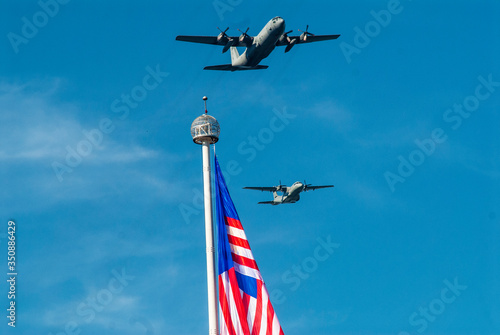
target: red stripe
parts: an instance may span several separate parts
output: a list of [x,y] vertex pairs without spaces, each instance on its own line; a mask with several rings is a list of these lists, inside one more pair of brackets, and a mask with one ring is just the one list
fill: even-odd
[[221,311],[222,314],[227,328],[230,335],[236,335],[232,322],[228,303],[227,297],[225,293],[225,287],[223,284],[222,276],[224,274],[219,275],[219,299]]
[[247,320],[246,315],[241,298],[241,294],[236,277],[234,266],[228,270],[228,274],[233,297],[236,307],[240,324],[244,334],[248,335],[250,334]]
[[257,265],[255,261],[246,257],[232,253],[231,253],[233,261],[241,265],[252,268],[256,270],[259,270]]
[[225,217],[226,221],[226,224],[232,227],[234,227],[243,230],[243,228],[240,221],[229,217]]
[[274,316],[274,311],[271,303],[269,299],[268,301],[267,308],[267,328],[266,335],[272,335],[273,320]]
[[250,248],[248,241],[244,239],[227,234],[229,243],[234,245],[242,247],[247,249],[251,249]]
[[257,281],[257,302],[256,306],[255,315],[252,331],[252,335],[258,335],[260,332],[261,323],[262,311],[262,281],[258,280]]
[[244,308],[247,314],[247,321],[249,325],[251,321],[251,317],[249,320],[249,314],[250,297],[248,294],[244,293],[243,292],[243,296],[242,300]]

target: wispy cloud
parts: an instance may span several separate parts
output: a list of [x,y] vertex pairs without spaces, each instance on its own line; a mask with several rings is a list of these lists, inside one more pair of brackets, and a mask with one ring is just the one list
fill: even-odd
[[[34,83],[20,85],[0,83],[0,108],[2,112],[0,130],[6,135],[0,145],[0,160],[6,162],[24,160],[43,160],[64,159],[66,152],[66,146],[74,146],[84,138],[83,132],[86,127],[79,122],[79,115],[84,113],[77,104],[68,103],[57,101],[57,95],[60,80],[53,80],[40,87]],[[97,148],[88,158],[88,162],[99,163],[128,163],[157,158],[160,152],[133,144],[129,147],[118,143],[111,138],[106,138],[106,144]]]
[[454,152],[460,152],[460,156],[455,156],[452,158],[447,158],[455,164],[461,165],[465,168],[485,177],[498,181],[500,180],[500,156],[494,148],[494,145],[491,145],[491,155],[486,155],[479,152],[475,149],[471,148],[469,144],[465,143],[454,143],[453,146]]
[[318,333],[318,329],[313,329],[316,327],[314,325],[318,326],[319,325],[323,327],[332,327],[339,324],[344,323],[349,317],[352,313],[352,307],[350,307],[346,310],[315,310],[311,309],[304,311],[302,315],[299,316],[293,320],[287,320],[287,327],[298,330],[303,329],[304,333],[311,332]]
[[307,115],[311,114],[314,116],[327,121],[336,131],[344,133],[351,130],[354,124],[354,120],[353,115],[347,108],[343,106],[337,101],[332,98],[328,98],[317,102],[309,108],[308,107],[305,111]]
[[36,84],[25,84],[21,85],[0,83],[0,108],[2,112],[0,118],[0,129],[5,135],[0,143],[0,160],[4,161],[27,160],[36,160],[55,157],[59,150],[58,144],[71,140],[71,135],[78,132],[78,124],[72,117],[76,112],[75,106],[63,103],[58,105],[54,103],[53,97],[59,85],[59,80],[52,80],[42,87],[32,86]]
[[[79,142],[85,139],[84,130],[89,128],[82,120],[86,114],[82,107],[76,102],[61,101],[60,94],[61,78],[43,81],[18,84],[0,81],[0,131],[5,135],[0,142],[0,158],[4,171],[10,175],[9,186],[12,195],[28,194],[36,199],[34,207],[47,205],[79,199],[97,199],[103,197],[111,189],[103,184],[127,185],[126,190],[141,189],[151,195],[161,197],[165,201],[177,201],[174,192],[182,189],[180,182],[170,179],[167,172],[175,163],[182,162],[186,158],[162,149],[148,147],[140,144],[137,135],[129,132],[125,138],[106,134],[101,145],[95,147],[91,153],[83,158],[82,163],[64,176],[66,179],[64,183],[59,183],[52,166],[54,161],[65,165],[68,152],[67,147],[75,148]],[[139,164],[156,161],[169,162],[168,166],[162,165],[162,174],[157,174],[155,169],[142,169]],[[30,185],[30,192],[15,186],[21,184]],[[5,204],[11,211],[15,211],[16,204]],[[23,174],[13,172],[21,169],[26,170]],[[11,199],[20,199],[16,196]],[[98,118],[95,123],[100,123]]]

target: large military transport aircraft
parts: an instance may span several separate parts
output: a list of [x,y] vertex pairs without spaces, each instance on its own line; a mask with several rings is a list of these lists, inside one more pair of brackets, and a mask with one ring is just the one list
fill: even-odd
[[[336,39],[341,35],[315,35],[307,31],[308,27],[298,36],[289,36],[292,30],[285,32],[285,22],[283,18],[279,17],[274,17],[265,26],[257,36],[252,37],[247,34],[249,28],[238,37],[230,37],[226,33],[229,28],[223,31],[218,28],[221,32],[218,36],[190,36],[180,35],[176,37],[176,40],[196,43],[209,44],[223,46],[222,53],[231,50],[231,64],[207,66],[203,69],[208,70],[235,71],[246,70],[267,69],[268,66],[258,64],[274,50],[276,46],[286,46],[285,53],[291,50],[291,48],[297,44],[307,43],[328,40]],[[246,50],[240,55],[236,47],[246,47]]]
[[[314,186],[307,184],[304,180],[304,183],[297,181],[292,186],[288,187],[286,185],[282,185],[280,180],[280,185],[276,186],[268,187],[243,187],[246,189],[265,191],[273,192],[274,197],[274,201],[268,201],[258,202],[258,204],[266,204],[277,205],[287,203],[294,203],[300,200],[300,193],[304,191],[315,190],[317,189],[334,187],[334,185]],[[283,193],[279,196],[278,192]]]

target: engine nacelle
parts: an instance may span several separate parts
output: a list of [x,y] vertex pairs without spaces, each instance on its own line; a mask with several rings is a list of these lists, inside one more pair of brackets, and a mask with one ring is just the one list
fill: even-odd
[[297,41],[298,40],[294,38],[294,39],[289,42],[285,49],[285,53],[289,52],[293,47],[296,43]]
[[226,35],[225,33],[220,33],[217,37],[217,42],[221,44],[227,44],[228,40],[229,40]]
[[277,45],[280,44],[282,45],[283,44],[287,43],[288,38],[289,40],[288,36],[284,35],[281,35],[279,39]]
[[246,34],[242,34],[239,38],[239,42],[245,44],[246,46],[250,46],[253,42],[253,38]]

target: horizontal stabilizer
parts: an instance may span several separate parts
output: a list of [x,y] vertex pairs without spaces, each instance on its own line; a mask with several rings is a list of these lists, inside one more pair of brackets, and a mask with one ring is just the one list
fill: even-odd
[[273,201],[264,201],[262,202],[258,202],[258,204],[270,204],[274,205],[277,204]]
[[269,67],[265,65],[258,65],[253,67],[247,66],[234,66],[231,64],[226,64],[222,65],[208,66],[204,67],[204,70],[211,70],[226,71],[230,71],[235,72],[233,71],[253,70],[266,69]]

